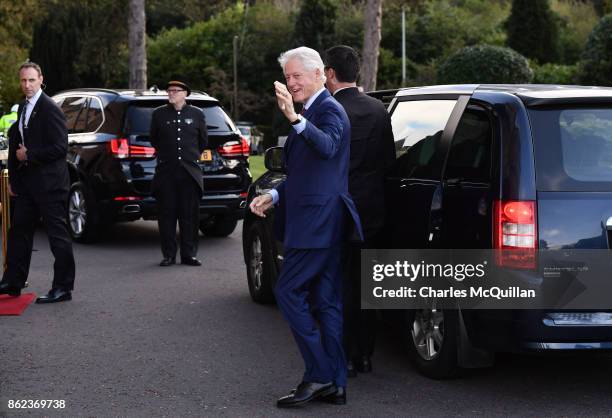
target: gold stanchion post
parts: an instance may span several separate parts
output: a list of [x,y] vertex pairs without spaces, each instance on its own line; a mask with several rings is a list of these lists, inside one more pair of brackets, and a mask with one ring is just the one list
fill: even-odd
[[3,169],[1,174],[0,191],[0,196],[2,207],[2,246],[3,266],[3,270],[6,271],[7,265],[7,247],[8,233],[10,226],[10,207],[9,184],[9,174],[7,169]]

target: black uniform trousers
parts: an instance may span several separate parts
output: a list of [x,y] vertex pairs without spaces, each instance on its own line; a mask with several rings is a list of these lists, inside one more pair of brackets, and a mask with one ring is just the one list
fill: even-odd
[[60,288],[69,291],[73,290],[75,278],[75,262],[72,248],[72,244],[67,225],[67,203],[65,199],[59,200],[41,200],[25,194],[21,194],[11,199],[13,207],[11,225],[8,235],[7,258],[7,269],[4,273],[2,281],[7,283],[12,287],[23,288],[28,277],[33,246],[33,239],[38,220],[42,216],[43,225],[46,229],[51,251],[54,256],[54,274],[52,288]]
[[156,196],[158,203],[158,224],[160,233],[163,258],[175,258],[177,250],[176,227],[178,220],[180,236],[180,252],[182,258],[196,257],[199,237],[198,233],[199,225],[199,205],[201,193],[200,189],[191,175],[183,168],[179,166],[174,170],[168,173],[168,177],[162,178],[156,190]]
[[378,248],[377,244],[380,238],[376,238],[362,242],[350,242],[345,246],[344,263],[345,273],[344,277],[343,292],[344,303],[343,308],[344,325],[343,330],[343,344],[347,360],[357,360],[363,357],[371,357],[375,347],[377,320],[376,310],[370,309],[361,309],[361,249]]

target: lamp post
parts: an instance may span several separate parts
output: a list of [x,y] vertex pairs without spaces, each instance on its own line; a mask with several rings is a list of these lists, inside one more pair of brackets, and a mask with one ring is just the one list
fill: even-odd
[[233,112],[233,118],[235,122],[238,118],[238,73],[237,69],[238,51],[238,42],[239,38],[236,34],[233,39],[233,77],[234,81],[233,92],[233,104],[232,108]]

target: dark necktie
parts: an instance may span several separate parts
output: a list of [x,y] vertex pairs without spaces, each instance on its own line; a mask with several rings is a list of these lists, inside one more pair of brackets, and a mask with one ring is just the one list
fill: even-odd
[[29,102],[30,101],[26,100],[23,107],[21,117],[22,136],[22,140],[25,136],[26,130],[27,129],[26,120],[26,115]]

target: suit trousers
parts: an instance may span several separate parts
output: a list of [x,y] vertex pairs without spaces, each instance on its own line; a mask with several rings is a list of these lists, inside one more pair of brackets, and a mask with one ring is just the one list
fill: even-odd
[[11,203],[14,208],[7,244],[7,269],[4,274],[2,281],[8,283],[14,287],[22,288],[28,277],[33,246],[33,239],[38,220],[42,216],[43,225],[46,229],[51,251],[54,256],[54,274],[52,288],[60,288],[66,290],[73,290],[75,278],[75,262],[72,248],[72,244],[67,225],[67,200],[41,201],[25,194],[20,194],[12,199]]
[[343,343],[347,359],[350,360],[357,360],[363,357],[372,357],[375,346],[377,318],[376,310],[368,309],[361,310],[361,249],[374,248],[371,243],[366,242],[362,243],[352,242],[347,244],[344,257],[345,281],[343,286],[344,306],[344,320]]
[[275,288],[275,294],[278,306],[285,318],[288,322],[305,364],[304,382],[326,383],[332,381],[338,386],[346,387],[346,361],[342,345],[342,280],[341,245],[320,249],[285,249],[283,266]]
[[183,167],[179,167],[169,174],[168,178],[164,178],[156,191],[156,196],[158,203],[158,224],[160,233],[163,258],[175,258],[177,250],[176,227],[178,221],[180,236],[180,252],[182,258],[196,257],[199,237],[198,233],[199,225],[199,205],[201,193],[200,189],[189,173]]

